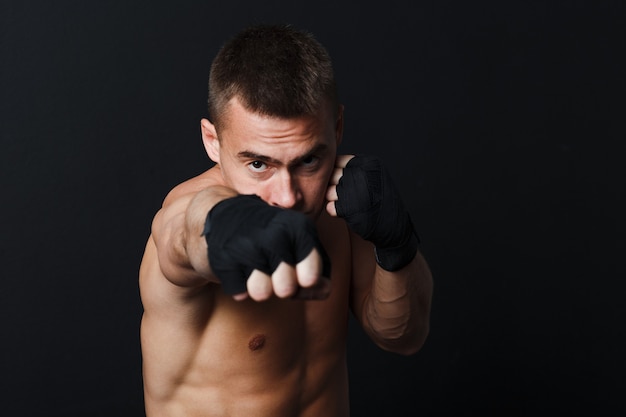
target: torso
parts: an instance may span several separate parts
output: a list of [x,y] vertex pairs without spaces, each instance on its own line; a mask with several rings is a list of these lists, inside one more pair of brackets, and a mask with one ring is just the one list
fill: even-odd
[[[318,220],[318,234],[332,261],[332,292],[328,299],[321,301],[283,300],[275,298],[260,303],[250,300],[236,301],[221,292],[219,285],[211,284],[193,290],[176,287],[160,272],[153,239],[148,242],[140,273],[140,286],[144,312],[141,331],[146,411],[148,417],[270,416],[301,417],[313,416],[344,417],[349,416],[347,373],[345,351],[348,317],[348,305],[351,270],[348,253],[350,246],[347,229],[344,223],[323,213]],[[184,184],[181,194],[205,187],[212,177],[209,172]]]

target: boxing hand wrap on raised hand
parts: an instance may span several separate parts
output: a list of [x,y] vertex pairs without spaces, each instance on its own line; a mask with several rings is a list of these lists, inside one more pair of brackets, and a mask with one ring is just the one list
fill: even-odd
[[378,158],[371,156],[354,156],[346,165],[336,187],[338,199],[335,203],[337,215],[343,218],[352,230],[364,239],[374,243],[377,263],[384,269],[388,271],[396,271],[402,268],[412,261],[418,251],[419,239],[415,231],[409,214],[406,210],[392,179]]
[[330,277],[330,261],[317,236],[317,231],[311,219],[298,212],[271,206],[255,195],[240,195],[220,201],[208,213],[203,234],[207,240],[209,262],[213,272],[221,282],[224,292],[232,295],[247,292],[246,282],[252,272],[256,269],[271,275],[282,261],[294,266],[305,258],[316,248],[323,259],[323,276]]

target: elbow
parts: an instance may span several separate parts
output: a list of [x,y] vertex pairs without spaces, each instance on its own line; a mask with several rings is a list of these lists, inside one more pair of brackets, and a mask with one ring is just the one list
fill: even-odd
[[404,356],[411,356],[416,354],[421,350],[425,343],[425,338],[420,340],[406,345],[394,352],[397,354]]
[[408,357],[417,354],[423,347],[427,338],[423,336],[423,338],[415,340],[397,347],[397,348],[392,351],[397,354]]
[[375,338],[377,346],[386,351],[404,356],[412,356],[419,352],[423,347],[426,341],[429,331],[429,326],[427,325],[422,328],[413,332],[409,332],[400,336],[392,337],[394,336],[382,337]]

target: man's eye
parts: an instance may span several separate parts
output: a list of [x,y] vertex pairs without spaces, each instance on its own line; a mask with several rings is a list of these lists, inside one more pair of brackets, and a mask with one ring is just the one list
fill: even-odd
[[315,156],[309,156],[303,160],[302,161],[302,165],[307,166],[315,165],[319,160],[319,158]]
[[248,165],[252,171],[257,172],[261,172],[265,170],[267,168],[265,163],[264,163],[260,161],[253,161]]

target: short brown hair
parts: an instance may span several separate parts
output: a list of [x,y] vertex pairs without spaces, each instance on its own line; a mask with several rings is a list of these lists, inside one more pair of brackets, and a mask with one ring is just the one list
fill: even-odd
[[209,95],[208,104],[209,118],[217,127],[228,102],[236,96],[247,110],[265,115],[286,118],[317,114],[323,104],[329,104],[335,109],[338,105],[337,95],[331,59],[327,51],[310,33],[296,29],[289,25],[266,25],[262,24],[248,27],[224,44],[213,61],[209,79]]

